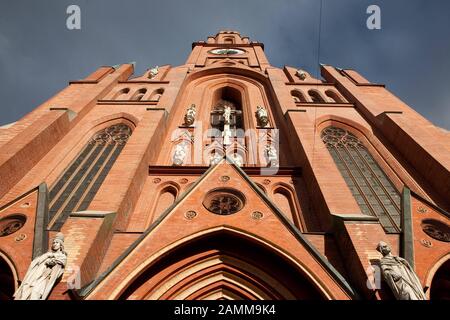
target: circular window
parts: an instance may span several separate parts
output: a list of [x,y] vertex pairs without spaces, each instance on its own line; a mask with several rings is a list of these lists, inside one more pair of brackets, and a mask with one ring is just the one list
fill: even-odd
[[424,219],[421,224],[422,230],[430,237],[440,241],[446,242],[450,242],[450,226],[440,221],[432,219]]
[[8,236],[9,235],[14,233],[22,228],[26,221],[26,216],[21,214],[14,214],[6,216],[0,219],[0,237]]
[[213,190],[207,194],[203,202],[204,207],[211,212],[215,214],[222,215],[228,215],[233,214],[239,211],[244,207],[245,203],[245,196],[239,191],[233,189],[223,188]]
[[246,53],[242,50],[233,48],[224,48],[222,49],[215,49],[210,51],[210,53],[220,55],[234,55]]

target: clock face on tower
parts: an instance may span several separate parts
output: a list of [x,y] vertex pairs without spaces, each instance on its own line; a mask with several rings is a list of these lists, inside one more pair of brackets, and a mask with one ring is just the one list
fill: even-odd
[[220,55],[228,55],[232,54],[234,55],[246,53],[242,50],[233,48],[222,48],[220,49],[215,49],[210,51],[210,53]]

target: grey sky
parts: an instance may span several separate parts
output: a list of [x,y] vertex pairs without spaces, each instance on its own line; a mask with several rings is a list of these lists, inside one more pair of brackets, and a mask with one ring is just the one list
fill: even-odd
[[[450,130],[450,18],[450,0],[395,0],[377,1],[355,0],[323,0],[320,56],[318,56],[320,0],[158,0],[154,1],[84,0],[20,0],[8,1],[2,0],[0,6],[0,125],[15,121],[66,86],[68,81],[85,77],[101,65],[113,65],[133,61],[137,62],[137,74],[154,65],[170,64],[175,65],[183,64],[189,53],[193,41],[202,40],[222,29],[233,29],[265,44],[265,51],[272,65],[302,67],[317,76],[319,62],[357,70],[371,81],[386,84],[388,89],[435,124]],[[82,29],[78,31],[66,30],[66,7],[75,3],[81,7]],[[366,29],[366,8],[371,4],[378,4],[382,11],[382,29],[373,31]]]

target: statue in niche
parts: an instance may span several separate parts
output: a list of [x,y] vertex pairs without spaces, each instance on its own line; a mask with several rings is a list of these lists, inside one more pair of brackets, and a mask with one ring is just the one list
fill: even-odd
[[32,261],[24,278],[20,286],[17,290],[14,295],[15,300],[46,300],[57,280],[63,275],[67,260],[67,254],[64,250],[64,237],[62,233],[58,233],[52,243],[51,248],[48,252],[43,254]]
[[226,105],[224,108],[223,114],[224,120],[224,127],[222,135],[223,135],[223,145],[230,145],[231,143],[232,132],[230,128],[231,120],[231,110],[230,106]]
[[173,157],[173,164],[179,166],[183,164],[185,160],[187,152],[187,143],[185,142],[181,142],[183,143],[178,143],[175,148],[175,151]]
[[277,151],[273,145],[269,144],[267,145],[266,146],[265,150],[268,166],[274,167],[272,166],[278,166],[278,158]]
[[267,110],[262,107],[263,106],[257,106],[256,116],[259,123],[262,127],[266,127],[269,123],[269,120]]
[[380,241],[376,249],[384,256],[380,260],[381,271],[384,279],[388,284],[397,300],[426,300],[421,283],[411,266],[405,259],[391,254],[391,249],[387,243]]
[[159,72],[159,67],[157,66],[154,67],[149,70],[149,79],[152,79],[156,77]]
[[196,113],[196,108],[195,104],[192,104],[187,110],[184,118],[185,124],[185,125],[190,126],[191,126],[194,124]]

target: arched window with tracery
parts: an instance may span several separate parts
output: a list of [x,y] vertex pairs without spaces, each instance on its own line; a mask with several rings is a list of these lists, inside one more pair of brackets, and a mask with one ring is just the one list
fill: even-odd
[[151,97],[150,95],[150,100],[155,101],[159,101],[161,97],[164,92],[164,89],[160,88],[152,92]]
[[86,210],[96,194],[107,175],[126,143],[132,132],[129,126],[122,124],[115,124],[104,129],[96,133],[89,141],[73,162],[69,166],[50,189],[49,194],[49,219],[52,230],[59,230],[67,219],[71,212]]
[[362,213],[369,215],[376,216],[387,232],[400,232],[400,197],[399,193],[364,145],[355,135],[344,129],[331,126],[323,130],[321,136],[334,161],[360,207]]
[[335,91],[331,90],[326,90],[325,93],[326,94],[328,98],[332,100],[332,102],[337,103],[343,103],[343,100],[341,98]]
[[325,101],[324,99],[318,91],[314,90],[309,90],[308,93],[311,99],[314,103],[324,103]]
[[113,100],[125,100],[130,91],[130,89],[128,88],[125,88],[121,89],[114,95]]
[[301,91],[297,90],[292,90],[291,93],[292,99],[293,97],[294,102],[307,102],[307,101],[304,95]]
[[146,88],[142,88],[138,90],[137,90],[133,96],[131,100],[139,101],[142,100],[143,97],[147,91],[147,89]]

